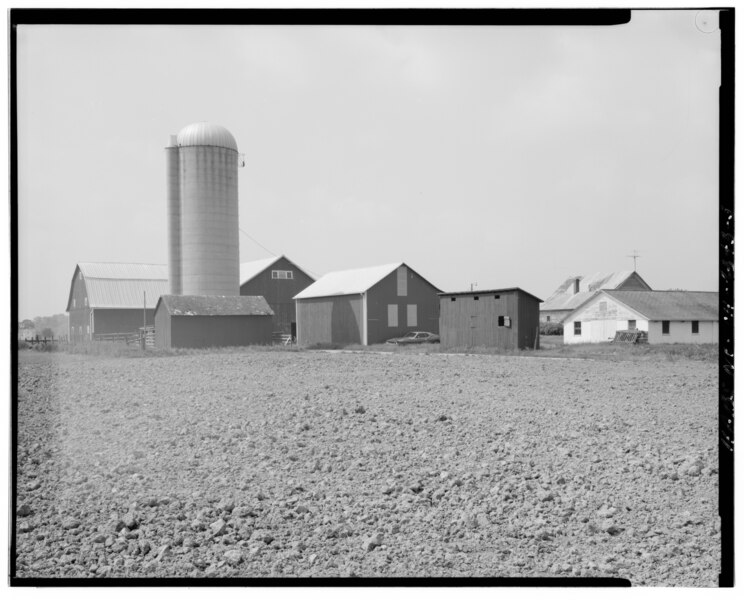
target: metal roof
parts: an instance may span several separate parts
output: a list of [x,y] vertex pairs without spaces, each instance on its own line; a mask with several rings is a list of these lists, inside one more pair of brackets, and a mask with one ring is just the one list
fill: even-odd
[[385,277],[405,263],[396,263],[364,268],[331,272],[322,277],[294,297],[294,299],[298,299],[357,294],[365,292]]
[[509,288],[492,289],[482,290],[472,290],[456,292],[442,292],[437,294],[440,296],[475,296],[502,293],[515,291],[520,292],[533,298],[539,302],[543,301],[534,295],[518,287],[511,287]]
[[158,304],[162,304],[170,315],[175,316],[270,316],[275,315],[263,296],[232,296],[162,295]]
[[647,319],[652,321],[667,320],[684,320],[717,321],[719,317],[719,292],[681,291],[639,291],[603,290],[604,293],[617,300],[631,309],[639,313]]
[[186,146],[215,146],[227,148],[236,151],[238,150],[236,141],[232,134],[224,127],[206,122],[197,122],[183,128],[177,135],[177,144],[179,147]]
[[[635,271],[629,270],[613,272],[598,272],[588,276],[572,276],[566,279],[540,307],[540,311],[555,310],[573,310],[592,297],[597,290],[604,289],[614,289],[622,285]],[[580,280],[578,293],[574,293],[574,283],[576,279]]]
[[118,309],[129,308],[154,308],[160,295],[170,292],[167,276],[167,269],[166,265],[126,263],[96,263],[84,262],[77,265],[73,278],[68,299],[67,312],[71,310],[73,284],[79,271],[83,275],[89,307]]

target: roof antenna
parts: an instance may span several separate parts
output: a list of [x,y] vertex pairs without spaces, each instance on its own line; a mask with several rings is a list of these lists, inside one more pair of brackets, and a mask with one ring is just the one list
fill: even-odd
[[632,255],[627,255],[627,257],[629,257],[633,258],[634,262],[634,271],[636,271],[636,259],[641,256],[637,254],[637,250],[634,249]]

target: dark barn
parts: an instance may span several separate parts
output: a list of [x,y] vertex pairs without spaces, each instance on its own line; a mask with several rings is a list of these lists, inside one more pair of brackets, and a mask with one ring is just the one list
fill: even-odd
[[163,295],[158,302],[155,311],[155,345],[159,348],[195,348],[261,345],[271,344],[272,339],[272,324],[273,312],[266,301],[260,296],[192,296]]
[[439,294],[440,298],[440,342],[442,348],[465,347],[493,347],[505,349],[530,348],[539,348],[539,309],[540,299],[518,288],[501,289]]
[[277,333],[290,334],[296,338],[296,317],[294,296],[312,284],[316,280],[284,256],[280,256],[240,264],[240,296],[263,296],[268,303],[274,313],[273,324],[273,331]]
[[402,262],[388,265],[329,273],[295,296],[297,304],[298,343],[305,345],[317,343],[352,344],[376,344],[415,330],[437,333],[439,326],[439,310],[438,289]]
[[69,338],[70,342],[91,341],[104,334],[137,332],[145,323],[152,327],[154,309],[160,295],[168,292],[167,267],[163,265],[120,263],[79,263],[74,271],[66,310],[69,314]]

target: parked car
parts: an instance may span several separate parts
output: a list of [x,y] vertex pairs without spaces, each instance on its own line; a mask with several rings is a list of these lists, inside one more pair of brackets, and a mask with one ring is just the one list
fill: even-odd
[[399,344],[397,345],[408,344],[433,343],[439,343],[440,339],[438,335],[428,332],[412,331],[401,337],[388,340],[385,343],[392,344]]

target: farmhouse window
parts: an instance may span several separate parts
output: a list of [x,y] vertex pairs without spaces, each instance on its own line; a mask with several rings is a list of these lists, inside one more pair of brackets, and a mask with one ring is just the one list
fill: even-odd
[[289,270],[272,270],[272,279],[293,279],[293,271]]
[[397,270],[397,296],[407,296],[407,268],[404,266],[400,266]]
[[398,327],[398,304],[388,304],[388,327]]
[[574,335],[576,335],[580,336],[581,334],[581,321],[575,321],[574,324]]
[[607,308],[607,303],[606,301],[603,301],[599,302],[599,311],[602,313],[606,312]]
[[636,328],[636,320],[628,320],[628,329],[631,330],[635,330]]
[[698,334],[699,332],[699,321],[692,321],[691,324],[691,333],[694,334]]
[[546,317],[546,322],[550,322],[551,321],[551,317],[549,316]]
[[498,316],[498,325],[499,327],[503,327],[504,325],[504,316]]
[[407,307],[407,327],[417,327],[417,304],[408,304]]
[[669,334],[670,326],[670,321],[666,320],[668,321],[662,321],[662,333],[663,335],[667,335]]

